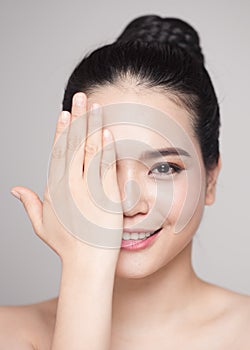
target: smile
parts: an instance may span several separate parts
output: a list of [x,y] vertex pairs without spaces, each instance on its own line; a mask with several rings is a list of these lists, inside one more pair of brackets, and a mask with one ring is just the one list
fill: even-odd
[[145,239],[155,234],[161,230],[161,228],[160,228],[155,231],[149,232],[135,232],[131,233],[124,231],[122,237],[123,240],[140,240]]
[[[128,232],[124,231],[124,233],[126,239],[122,239],[121,248],[124,252],[124,250],[131,251],[136,252],[134,251],[139,251],[146,248],[151,246],[160,234],[162,230],[162,228],[160,228],[155,231],[147,232]],[[126,237],[128,237],[127,234],[129,234],[129,238],[127,239]],[[145,238],[139,238],[143,236]],[[132,236],[133,237],[135,238],[133,240]]]

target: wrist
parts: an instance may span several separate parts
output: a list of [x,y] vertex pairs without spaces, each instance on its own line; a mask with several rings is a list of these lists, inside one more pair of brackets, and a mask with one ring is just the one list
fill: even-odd
[[120,252],[120,248],[112,249],[97,247],[88,245],[84,243],[80,242],[75,248],[71,250],[61,258],[62,270],[65,271],[76,271],[83,272],[110,271],[115,271],[116,266],[117,262]]

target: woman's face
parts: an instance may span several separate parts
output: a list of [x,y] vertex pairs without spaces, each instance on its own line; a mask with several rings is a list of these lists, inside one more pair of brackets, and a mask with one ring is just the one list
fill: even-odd
[[[141,278],[151,274],[167,264],[183,250],[191,240],[197,229],[201,220],[205,204],[212,204],[214,195],[214,185],[207,186],[207,179],[199,144],[192,128],[191,117],[187,111],[164,94],[147,89],[118,88],[114,86],[100,88],[89,96],[89,104],[96,102],[104,107],[104,123],[112,132],[116,144],[117,164],[117,178],[121,196],[124,216],[124,239],[122,245],[117,266],[117,276],[127,278]],[[131,233],[134,238],[147,233],[159,230],[159,233],[148,240],[148,244],[138,245],[136,240],[132,239],[133,247],[131,250]],[[213,180],[217,174],[215,170]]]

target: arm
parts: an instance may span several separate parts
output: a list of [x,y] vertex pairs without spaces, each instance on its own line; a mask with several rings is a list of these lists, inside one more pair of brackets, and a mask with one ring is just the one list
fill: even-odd
[[115,269],[115,259],[107,255],[111,252],[100,251],[92,253],[95,263],[86,269],[86,263],[82,261],[63,266],[62,271],[60,293],[58,303],[57,315],[52,350],[62,350],[66,349],[77,350],[109,350],[110,345],[112,307],[112,298]]

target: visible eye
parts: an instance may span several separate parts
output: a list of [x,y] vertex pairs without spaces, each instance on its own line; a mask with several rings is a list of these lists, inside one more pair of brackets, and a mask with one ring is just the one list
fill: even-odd
[[160,163],[153,167],[149,172],[149,174],[151,174],[163,176],[170,175],[175,173],[179,173],[183,170],[184,170],[183,168],[176,164],[165,162],[164,163]]

